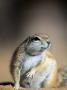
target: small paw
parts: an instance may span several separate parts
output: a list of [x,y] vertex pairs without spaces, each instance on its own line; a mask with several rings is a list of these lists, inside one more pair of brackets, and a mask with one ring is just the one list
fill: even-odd
[[31,71],[27,73],[26,76],[26,77],[33,78],[33,77],[35,73],[35,71]]
[[18,90],[23,88],[22,87],[16,88],[18,87],[14,87],[14,90]]
[[14,86],[14,90],[18,90],[20,88],[18,88]]
[[15,84],[14,89],[15,90],[16,90],[20,89],[20,85],[19,84]]

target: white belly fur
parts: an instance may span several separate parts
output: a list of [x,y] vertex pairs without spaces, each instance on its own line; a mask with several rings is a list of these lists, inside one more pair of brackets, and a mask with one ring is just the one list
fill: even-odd
[[38,62],[42,60],[42,55],[34,56],[25,55],[25,59],[24,57],[25,61],[24,66],[25,69],[31,69],[29,68],[33,67],[38,63],[40,63]]
[[[46,69],[45,69],[41,72],[40,73],[36,73],[33,78],[34,79],[31,79],[30,83],[30,87],[33,88],[40,88],[41,84],[44,80],[48,79],[47,76],[49,76],[49,75],[55,67],[56,65],[56,61],[51,59],[50,58],[50,61],[48,57],[45,61],[47,64]],[[43,56],[42,58],[42,55],[36,56],[31,56],[27,55],[27,57],[26,55],[24,59],[25,59],[24,67],[26,71],[27,70],[31,68],[33,66],[34,67],[41,59],[42,61]]]
[[55,67],[56,65],[56,61],[52,60],[49,60],[49,63],[47,59],[47,68],[42,71],[42,72],[35,74],[34,78],[31,80],[31,85],[29,85],[33,88],[41,88],[41,84],[42,82],[47,80],[48,79],[50,74]]

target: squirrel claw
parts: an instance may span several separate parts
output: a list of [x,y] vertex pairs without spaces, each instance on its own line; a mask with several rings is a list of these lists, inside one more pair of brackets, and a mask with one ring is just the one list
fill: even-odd
[[34,78],[33,77],[35,73],[35,71],[31,71],[27,73],[26,76],[30,78]]

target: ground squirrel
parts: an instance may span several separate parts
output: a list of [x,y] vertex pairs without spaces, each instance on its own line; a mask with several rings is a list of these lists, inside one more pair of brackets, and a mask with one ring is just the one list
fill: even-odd
[[11,66],[11,73],[13,77],[15,84],[15,89],[19,89],[21,85],[21,87],[22,87],[29,88],[27,87],[32,88],[38,88],[51,87],[55,87],[57,86],[58,76],[58,66],[56,61],[53,56],[49,51],[50,50],[48,50],[51,44],[50,39],[49,41],[48,35],[45,35],[44,38],[40,36],[35,34],[36,35],[32,35],[26,38],[16,49],[14,53],[12,59],[11,64],[10,68]]

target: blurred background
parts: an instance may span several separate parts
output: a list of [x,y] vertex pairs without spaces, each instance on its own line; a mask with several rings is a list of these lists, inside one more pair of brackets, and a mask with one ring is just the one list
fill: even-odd
[[12,55],[15,49],[28,35],[36,33],[40,33],[44,35],[45,35],[46,32],[49,36],[52,44],[51,49],[51,50],[55,57],[59,65],[59,66],[64,67],[62,66],[67,65],[67,5],[66,0],[34,0],[0,0],[0,82],[5,81],[12,81],[12,78],[10,72],[10,63]]

